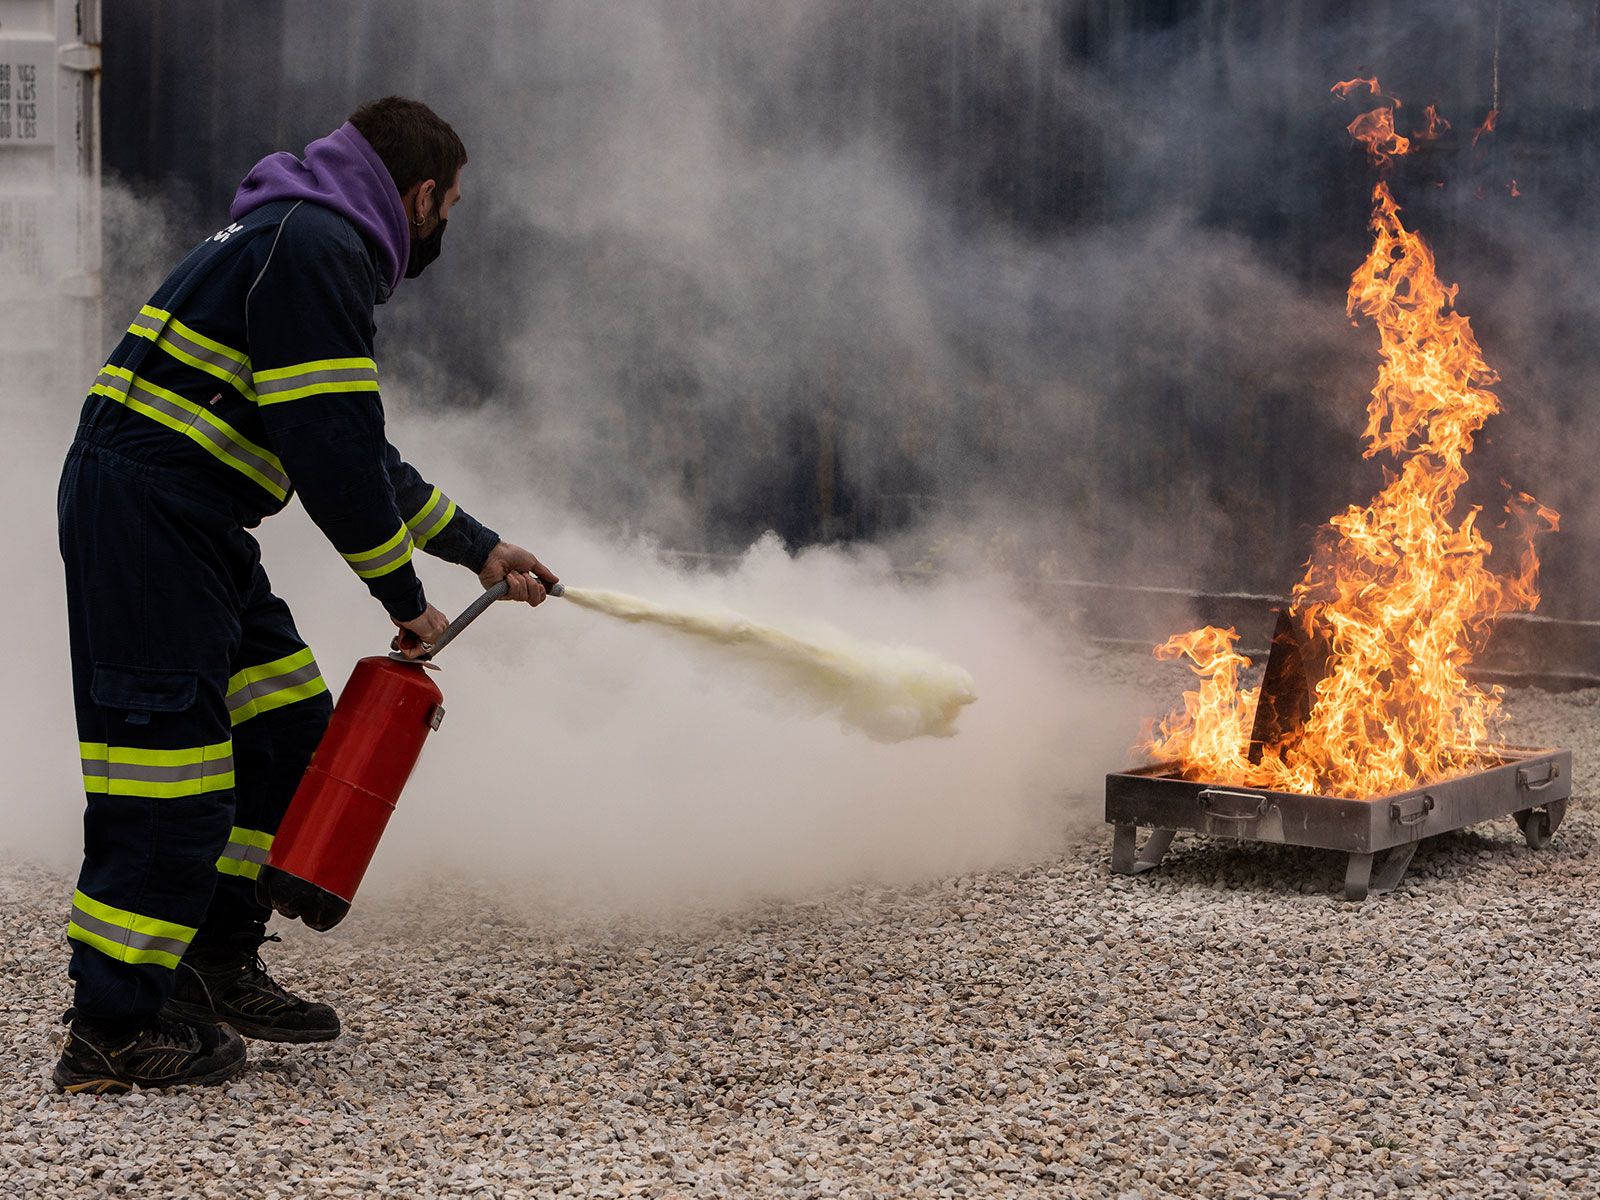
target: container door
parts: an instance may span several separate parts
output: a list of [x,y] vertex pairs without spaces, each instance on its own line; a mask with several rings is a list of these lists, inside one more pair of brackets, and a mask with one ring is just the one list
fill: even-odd
[[54,397],[57,391],[81,393],[87,389],[86,369],[101,350],[100,309],[99,22],[100,0],[0,0],[0,382],[0,403],[15,409],[18,383]]

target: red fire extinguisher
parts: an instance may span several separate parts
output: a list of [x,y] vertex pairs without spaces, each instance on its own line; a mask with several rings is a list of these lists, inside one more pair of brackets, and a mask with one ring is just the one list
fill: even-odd
[[[427,663],[508,590],[504,580],[489,589],[452,622],[426,655],[410,660],[397,653],[360,659],[337,702],[329,725],[281,823],[257,882],[257,899],[287,917],[300,919],[315,930],[328,930],[344,918],[429,733],[439,727],[444,715],[442,692],[430,677]],[[561,585],[555,584],[549,593],[560,596]]]

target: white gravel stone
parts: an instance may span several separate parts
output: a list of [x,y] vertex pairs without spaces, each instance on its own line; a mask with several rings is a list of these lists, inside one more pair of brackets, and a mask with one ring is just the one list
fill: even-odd
[[[0,1079],[0,1194],[36,1197],[978,1196],[1209,1197],[1592,1197],[1600,1193],[1600,1119],[1594,1005],[1600,986],[1600,863],[1584,772],[1600,748],[1600,692],[1513,697],[1513,737],[1575,750],[1577,804],[1548,851],[1530,851],[1509,820],[1425,842],[1398,892],[1354,906],[1337,897],[1343,866],[1337,856],[1296,849],[1180,840],[1160,871],[1135,879],[1108,875],[1109,829],[1080,823],[1038,864],[893,890],[863,885],[805,902],[655,924],[528,916],[463,885],[441,884],[410,902],[365,903],[330,937],[292,928],[270,959],[284,979],[338,1005],[347,1031],[337,1043],[304,1048],[252,1043],[250,1072],[223,1088],[99,1098],[58,1096],[47,1089],[66,998],[61,921],[69,877],[23,861],[0,863],[0,1035],[10,1060]],[[1172,684],[1162,669],[1108,658],[1096,670]]]

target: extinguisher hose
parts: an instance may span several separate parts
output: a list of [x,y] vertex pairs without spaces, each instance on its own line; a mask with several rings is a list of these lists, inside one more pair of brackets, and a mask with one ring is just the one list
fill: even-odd
[[[493,585],[451,621],[443,635],[433,643],[428,653],[410,661],[419,662],[432,660],[469,625],[494,603],[504,597],[508,590],[508,582],[503,580]],[[564,590],[560,582],[546,588],[549,595],[560,596]]]

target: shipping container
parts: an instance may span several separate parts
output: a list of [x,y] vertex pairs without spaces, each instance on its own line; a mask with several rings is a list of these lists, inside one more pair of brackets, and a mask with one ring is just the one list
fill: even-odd
[[82,380],[91,346],[98,349],[101,284],[99,108],[100,64],[100,0],[0,0],[0,297],[5,309],[0,322],[0,378],[12,381]]

